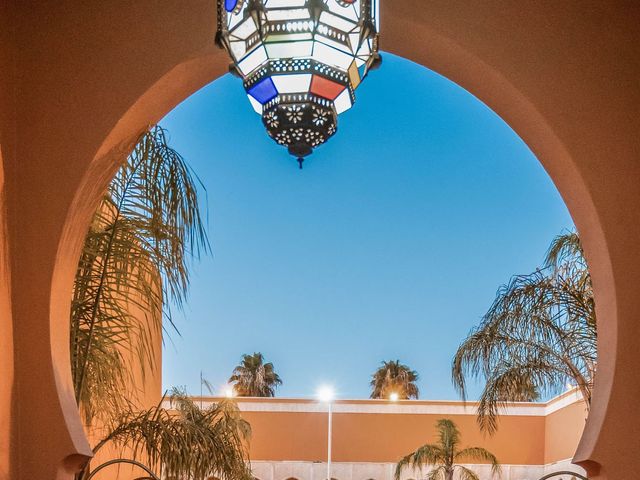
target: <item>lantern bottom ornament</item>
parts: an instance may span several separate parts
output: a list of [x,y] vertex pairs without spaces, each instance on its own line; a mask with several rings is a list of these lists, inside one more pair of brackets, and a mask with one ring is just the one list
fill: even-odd
[[271,107],[265,108],[262,118],[268,133],[277,143],[288,148],[289,153],[298,159],[300,169],[305,158],[312,153],[314,148],[325,142],[337,132],[337,114],[335,108],[323,99],[310,94],[303,96],[302,101],[297,101],[274,103]]
[[251,104],[260,115],[270,137],[296,157],[301,168],[305,158],[337,132],[337,116],[351,107],[355,101],[355,91],[370,70],[379,66],[381,62],[378,46],[378,0],[218,0],[218,24],[217,43],[228,51],[232,60],[230,71],[241,78]]

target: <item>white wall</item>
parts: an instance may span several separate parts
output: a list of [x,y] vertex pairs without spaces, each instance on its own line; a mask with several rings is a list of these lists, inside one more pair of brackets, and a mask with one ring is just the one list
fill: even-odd
[[[326,480],[327,464],[320,462],[281,462],[253,461],[252,466],[254,476],[260,480],[286,480],[290,479],[303,480]],[[395,463],[342,463],[332,462],[332,468],[331,477],[337,480],[394,480]],[[503,465],[500,480],[538,480],[545,475],[553,472],[567,470],[584,474],[584,470],[570,463],[570,459],[565,461],[543,466]],[[475,472],[481,480],[498,480],[496,476],[492,478],[490,465],[463,465]],[[423,480],[428,472],[428,468],[421,472],[405,472],[402,476],[402,480]],[[555,477],[551,480],[572,480],[569,476]]]

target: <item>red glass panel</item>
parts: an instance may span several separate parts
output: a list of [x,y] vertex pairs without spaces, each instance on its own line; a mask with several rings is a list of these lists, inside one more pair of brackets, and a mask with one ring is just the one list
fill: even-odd
[[320,76],[314,75],[312,79],[311,85],[310,92],[316,95],[333,101],[344,91],[346,87],[340,84]]

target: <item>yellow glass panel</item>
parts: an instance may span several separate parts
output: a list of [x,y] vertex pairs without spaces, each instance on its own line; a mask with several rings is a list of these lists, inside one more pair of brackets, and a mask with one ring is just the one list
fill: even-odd
[[358,68],[355,61],[354,61],[349,68],[348,72],[350,81],[353,89],[355,90],[358,87],[361,82],[360,74],[359,73]]

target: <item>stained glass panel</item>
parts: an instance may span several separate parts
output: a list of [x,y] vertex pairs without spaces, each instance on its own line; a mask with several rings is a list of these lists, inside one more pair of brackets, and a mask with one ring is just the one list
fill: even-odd
[[321,97],[325,98],[329,100],[335,100],[338,95],[344,91],[346,87],[341,84],[316,75],[314,75],[311,84],[310,92]]
[[278,92],[271,77],[267,77],[259,82],[253,86],[249,88],[248,93],[259,102],[263,104],[267,103],[278,95]]

